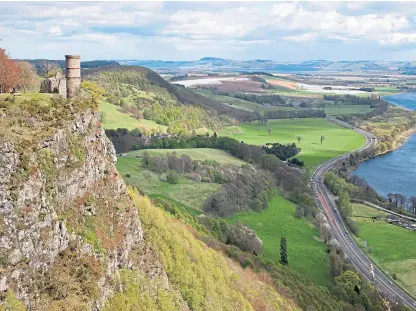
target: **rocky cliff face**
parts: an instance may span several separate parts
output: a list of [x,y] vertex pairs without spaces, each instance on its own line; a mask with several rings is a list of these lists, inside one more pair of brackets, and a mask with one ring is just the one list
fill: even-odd
[[59,119],[60,127],[51,127],[49,119],[36,113],[28,114],[18,128],[10,121],[18,119],[17,115],[0,114],[0,122],[4,124],[0,131],[0,297],[4,299],[6,292],[11,291],[32,310],[78,310],[82,309],[99,310],[114,291],[117,273],[123,268],[139,270],[152,279],[159,279],[165,288],[169,286],[167,277],[155,253],[143,238],[143,233],[137,210],[131,203],[124,184],[115,167],[115,151],[101,127],[96,113],[89,109],[84,111],[68,113],[69,117],[53,116]]

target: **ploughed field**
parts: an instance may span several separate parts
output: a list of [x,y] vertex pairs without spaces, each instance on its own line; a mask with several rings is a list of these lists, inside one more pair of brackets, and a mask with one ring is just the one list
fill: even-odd
[[[307,118],[303,119],[269,120],[265,126],[256,121],[249,124],[244,124],[237,126],[227,127],[220,132],[220,136],[228,136],[249,144],[261,145],[276,142],[283,144],[290,143],[296,143],[302,150],[296,157],[305,162],[305,165],[310,167],[321,164],[330,159],[359,148],[364,144],[365,139],[359,134],[351,130],[340,126],[325,119],[318,119]],[[297,135],[303,137],[298,144]],[[321,136],[325,136],[325,140],[321,143]],[[272,130],[269,136],[268,129]]]
[[280,241],[281,237],[286,237],[287,241],[289,267],[303,275],[315,280],[317,284],[326,286],[330,284],[329,265],[328,258],[325,245],[320,240],[318,231],[314,227],[311,221],[304,219],[299,219],[295,217],[295,204],[287,200],[276,193],[269,203],[268,208],[259,212],[250,212],[244,213],[228,218],[229,223],[240,222],[247,225],[252,228],[263,242],[263,250],[265,256],[277,262],[280,260]]
[[397,282],[416,297],[416,232],[402,228],[398,226],[390,224],[383,220],[375,220],[370,217],[384,217],[387,213],[359,204],[353,204],[353,219],[359,227],[359,244],[363,245],[362,242],[367,240],[367,248],[362,247],[380,267],[392,277],[397,279]]

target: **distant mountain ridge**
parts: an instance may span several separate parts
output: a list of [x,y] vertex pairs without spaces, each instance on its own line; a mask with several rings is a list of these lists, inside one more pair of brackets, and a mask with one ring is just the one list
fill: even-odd
[[338,61],[316,60],[310,60],[302,62],[282,62],[258,59],[252,60],[236,60],[213,57],[204,57],[198,60],[186,61],[143,60],[117,60],[122,65],[139,66],[143,66],[162,73],[171,73],[197,71],[228,72],[251,71],[278,72],[335,72],[339,71],[346,72],[361,72],[372,71],[388,73],[410,73],[415,71],[416,66],[413,62],[407,61],[373,61],[369,60],[357,61]]
[[[83,69],[87,69],[105,67],[116,67],[121,65],[116,61],[112,60],[93,60],[91,61],[81,61],[81,68]],[[65,70],[66,65],[66,61],[64,60],[57,60],[37,59],[19,59],[19,61],[26,61],[30,63],[35,66],[37,71],[40,72],[42,71],[42,66],[43,66],[45,62],[56,63],[61,69]]]

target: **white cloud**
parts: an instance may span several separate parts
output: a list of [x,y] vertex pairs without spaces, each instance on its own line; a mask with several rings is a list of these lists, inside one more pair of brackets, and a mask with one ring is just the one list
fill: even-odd
[[63,33],[60,26],[58,25],[56,26],[54,26],[50,28],[49,29],[48,33],[51,35],[56,36],[61,36]]
[[305,34],[289,36],[284,36],[283,39],[286,40],[296,42],[303,42],[315,40],[318,36],[318,34],[316,33],[303,33]]
[[208,38],[217,39],[220,37],[235,38],[240,38],[248,34],[261,24],[259,17],[261,17],[253,12],[253,11],[243,7],[239,7],[216,12],[218,11],[179,11],[172,15],[169,21],[170,22],[164,31],[165,34],[183,36],[198,39]]
[[399,45],[403,44],[416,43],[416,33],[394,33],[380,39],[380,43],[387,46],[392,45]]
[[[11,4],[4,2],[0,11],[0,29],[2,36],[1,44],[8,49],[13,46],[11,53],[22,55],[26,50],[29,58],[35,55],[28,50],[19,48],[19,44],[31,42],[31,49],[46,53],[50,51],[58,53],[66,49],[82,48],[90,57],[108,54],[108,58],[138,57],[142,56],[165,58],[170,58],[176,55],[193,58],[212,54],[237,58],[264,55],[280,57],[285,53],[289,59],[293,55],[305,55],[305,60],[314,49],[315,56],[322,52],[322,59],[331,52],[332,47],[337,48],[333,43],[354,45],[356,50],[371,53],[364,47],[371,44],[373,51],[386,51],[389,45],[406,48],[416,45],[416,8],[408,5],[388,3],[371,4],[362,2],[294,2],[262,3],[246,2],[232,3],[214,2],[210,3],[154,2],[57,2],[52,6],[48,3],[37,2]],[[39,42],[50,49],[38,48]],[[309,48],[294,51],[303,45]],[[331,48],[322,48],[326,44],[332,44]],[[63,38],[70,39],[70,46]]]

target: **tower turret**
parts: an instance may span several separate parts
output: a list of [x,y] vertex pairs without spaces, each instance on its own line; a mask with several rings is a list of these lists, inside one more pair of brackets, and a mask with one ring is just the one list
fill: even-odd
[[78,55],[65,55],[66,61],[66,81],[67,95],[67,99],[74,98],[77,93],[80,87],[81,79],[81,75],[80,56]]

